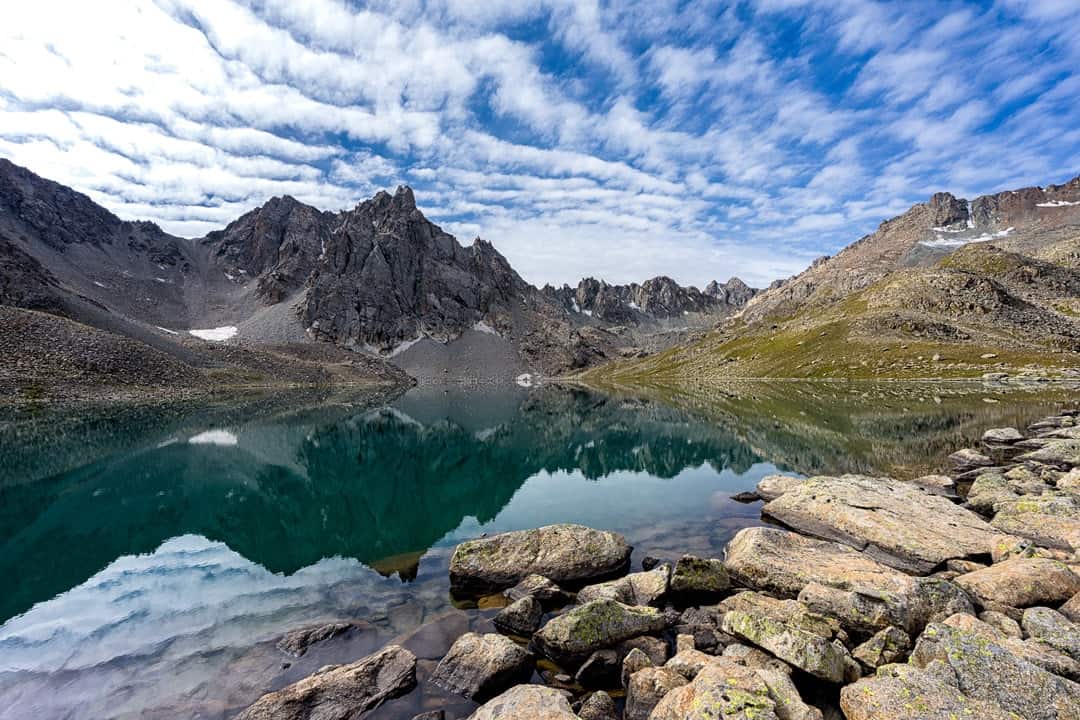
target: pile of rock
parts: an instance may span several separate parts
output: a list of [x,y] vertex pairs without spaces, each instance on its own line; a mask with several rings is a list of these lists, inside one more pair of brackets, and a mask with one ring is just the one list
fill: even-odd
[[[953,474],[908,481],[862,476],[794,478],[771,476],[759,483],[763,515],[788,528],[758,527],[741,530],[728,544],[724,559],[685,556],[673,564],[645,563],[642,571],[628,574],[631,549],[618,534],[572,525],[559,525],[468,541],[457,548],[449,566],[453,590],[461,595],[502,594],[505,606],[493,620],[501,634],[466,633],[455,642],[430,677],[445,690],[483,703],[470,720],[670,720],[718,718],[819,719],[836,710],[825,705],[837,696],[847,719],[1079,718],[1080,710],[1080,413],[1067,413],[1032,424],[1028,436],[1012,428],[987,431],[982,448],[955,453]],[[406,650],[392,646],[353,665],[330,669],[259,700],[242,717],[305,717],[349,717],[409,689],[416,679]]]

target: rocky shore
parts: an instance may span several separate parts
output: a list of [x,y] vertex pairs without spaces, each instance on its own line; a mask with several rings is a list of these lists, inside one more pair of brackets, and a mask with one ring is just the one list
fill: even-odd
[[[573,525],[551,526],[468,541],[455,548],[449,571],[454,597],[490,614],[489,631],[457,632],[439,658],[419,658],[403,641],[350,664],[332,666],[260,698],[238,716],[244,719],[410,717],[387,711],[422,684],[466,704],[425,703],[414,720],[619,720],[667,720],[725,718],[796,720],[1079,719],[1080,707],[1080,411],[1065,411],[1026,428],[990,428],[979,446],[951,454],[951,473],[906,480],[867,476],[767,477],[743,501],[762,503],[762,516],[777,526],[744,528],[730,541],[722,558],[684,556],[670,563],[645,555],[639,570],[631,572],[631,548],[620,534]],[[314,628],[286,638],[292,656],[334,634],[334,628]]]

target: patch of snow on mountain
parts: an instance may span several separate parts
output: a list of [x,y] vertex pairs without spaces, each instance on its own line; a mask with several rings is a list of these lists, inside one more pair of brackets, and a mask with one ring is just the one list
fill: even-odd
[[482,320],[476,323],[473,327],[473,329],[483,333],[498,336],[499,334],[495,329]]
[[238,330],[237,326],[224,326],[216,328],[210,329],[189,330],[189,334],[204,340],[218,342],[225,341],[233,337],[237,334]]
[[238,438],[235,433],[227,430],[219,429],[214,429],[203,432],[189,438],[187,442],[190,444],[201,445],[214,445],[226,447],[232,447],[238,445]]
[[1037,204],[1037,207],[1048,208],[1064,207],[1080,205],[1080,202],[1073,202],[1062,200],[1055,200],[1044,203]]
[[1008,236],[1014,229],[1012,226],[1004,230],[993,233],[988,233],[974,237],[952,238],[947,238],[941,235],[937,235],[935,240],[922,241],[918,244],[928,247],[935,248],[956,248],[973,243],[987,242]]

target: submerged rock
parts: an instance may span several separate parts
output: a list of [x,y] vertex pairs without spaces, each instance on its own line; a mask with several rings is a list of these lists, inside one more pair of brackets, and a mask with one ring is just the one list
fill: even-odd
[[323,641],[331,639],[351,629],[354,624],[347,622],[339,622],[296,630],[285,634],[277,643],[278,649],[294,657],[300,657],[304,655],[310,646]]
[[542,654],[563,666],[575,666],[596,650],[607,648],[634,637],[664,631],[672,622],[672,618],[652,607],[628,606],[613,600],[597,600],[575,608],[551,620],[533,636],[533,643]]
[[586,581],[608,577],[624,572],[629,566],[631,549],[621,534],[565,524],[507,533],[465,542],[457,547],[450,561],[451,588],[455,593],[474,594],[492,592],[511,587],[534,573],[558,583]]
[[304,679],[275,692],[264,695],[237,716],[238,720],[308,720],[312,718],[323,720],[346,720],[410,691],[416,684],[416,659],[413,654],[397,645],[391,645],[355,663],[341,666],[329,666]]
[[1041,558],[1012,558],[977,571],[957,577],[954,582],[966,591],[984,607],[994,604],[1016,608],[1023,608],[1038,605],[1054,605],[1062,603],[1080,591],[1080,578],[1066,564],[1059,561]]
[[987,554],[1001,534],[977,515],[952,503],[948,499],[923,492],[911,484],[888,479],[859,476],[813,477],[765,505],[761,512],[798,531],[846,544],[864,552],[874,559],[903,571],[925,574],[947,560]]
[[534,684],[514,686],[486,703],[469,716],[469,720],[578,720],[571,707],[566,693],[556,689]]
[[471,699],[484,700],[504,690],[515,683],[527,680],[531,674],[534,664],[532,656],[510,639],[498,634],[479,634],[470,632],[460,637],[435,669],[431,677],[433,683],[449,691]]

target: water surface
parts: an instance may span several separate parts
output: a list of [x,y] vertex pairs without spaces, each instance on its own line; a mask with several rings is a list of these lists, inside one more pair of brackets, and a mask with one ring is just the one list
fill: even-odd
[[[787,383],[604,394],[579,389],[463,388],[420,387],[394,399],[304,393],[242,398],[201,405],[105,406],[0,411],[0,576],[13,579],[0,600],[0,717],[228,717],[257,697],[327,663],[353,660],[393,638],[409,638],[422,657],[437,658],[451,635],[486,622],[485,613],[455,609],[447,593],[446,566],[453,544],[481,534],[572,521],[624,532],[641,555],[717,554],[736,529],[759,522],[759,504],[737,504],[729,498],[769,473],[863,472],[913,476],[941,468],[945,454],[973,441],[986,427],[1023,424],[1052,410],[1067,391],[1015,391],[980,386]],[[356,620],[358,629],[296,661],[275,650],[274,642],[284,631],[333,620]],[[411,717],[427,700],[421,694],[380,710],[382,717]]]

